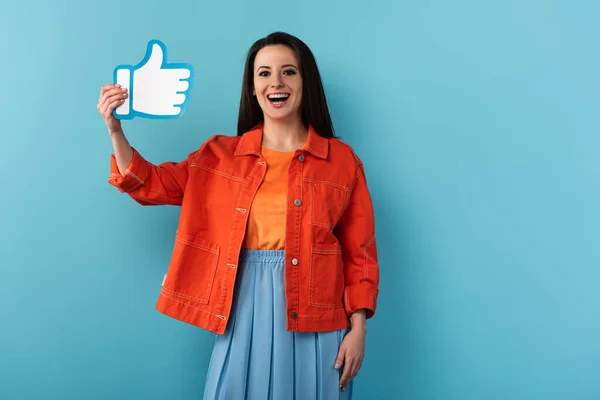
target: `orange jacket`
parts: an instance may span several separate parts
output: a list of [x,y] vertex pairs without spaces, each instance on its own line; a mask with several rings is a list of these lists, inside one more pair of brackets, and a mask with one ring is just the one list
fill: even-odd
[[[213,136],[180,163],[168,162],[157,165],[148,162],[134,149],[133,157],[123,176],[119,173],[114,153],[111,157],[110,183],[142,205],[177,205],[182,207],[170,263],[156,306],[161,313],[219,334],[224,332],[230,312],[239,256],[245,232],[248,213],[254,196],[265,174],[266,164],[261,156],[262,126],[241,136]],[[367,318],[374,316],[378,294],[379,275],[372,204],[361,162],[350,147],[339,140],[323,138],[310,128],[306,145],[297,151],[289,167],[288,184],[288,204],[285,243],[285,266],[287,331],[325,331],[349,327],[349,317],[356,309],[367,308]]]

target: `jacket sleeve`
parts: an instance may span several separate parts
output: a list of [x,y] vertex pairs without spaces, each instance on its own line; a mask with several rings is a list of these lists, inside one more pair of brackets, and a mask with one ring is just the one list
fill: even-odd
[[188,179],[190,159],[195,153],[191,153],[188,158],[180,162],[166,162],[156,165],[144,159],[134,147],[132,158],[123,175],[119,172],[115,155],[111,154],[109,184],[115,186],[121,193],[126,193],[137,202],[142,205],[182,205],[184,190]]
[[341,243],[343,256],[345,283],[344,301],[347,314],[351,316],[356,310],[363,308],[367,310],[367,318],[371,318],[375,314],[378,294],[379,276],[379,270],[375,236],[374,215],[371,197],[367,185],[362,162],[357,158],[357,169],[354,186],[350,195],[349,202],[336,227],[335,233]]

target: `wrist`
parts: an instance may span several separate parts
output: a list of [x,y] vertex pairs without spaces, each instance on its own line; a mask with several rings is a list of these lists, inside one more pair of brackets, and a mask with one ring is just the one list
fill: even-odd
[[367,330],[366,324],[352,324],[350,331],[353,332],[355,332],[363,335],[366,336]]
[[111,138],[121,137],[124,136],[124,133],[122,129],[121,128],[113,130],[109,129],[109,134]]
[[352,330],[360,331],[366,333],[366,310],[364,309],[359,309],[354,312],[351,317],[351,326]]

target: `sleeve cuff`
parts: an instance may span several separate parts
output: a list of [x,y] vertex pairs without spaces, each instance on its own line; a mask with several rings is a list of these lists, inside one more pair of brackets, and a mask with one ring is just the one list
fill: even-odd
[[148,174],[148,166],[146,160],[141,156],[137,150],[133,149],[133,156],[123,175],[119,172],[116,159],[114,152],[111,156],[110,161],[110,173],[108,183],[116,187],[122,192],[129,192],[134,190],[143,185],[147,178]]
[[366,309],[367,313],[366,315],[367,319],[373,317],[376,311],[378,291],[373,285],[367,282],[363,282],[346,287],[344,297],[345,307],[347,315],[350,316],[356,311],[360,309]]

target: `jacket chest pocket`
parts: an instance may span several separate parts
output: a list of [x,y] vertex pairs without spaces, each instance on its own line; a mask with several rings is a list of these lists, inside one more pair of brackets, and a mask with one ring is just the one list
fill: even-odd
[[309,306],[328,308],[343,308],[344,280],[342,252],[340,245],[313,244],[311,251],[309,294]]
[[315,181],[309,181],[310,203],[310,221],[311,225],[320,226],[332,230],[335,226],[341,216],[349,197],[349,192],[343,186],[331,183]]
[[168,273],[164,283],[163,290],[175,297],[204,304],[208,303],[215,276],[220,250],[220,246],[195,236],[186,234],[178,231],[176,237],[174,248]]

